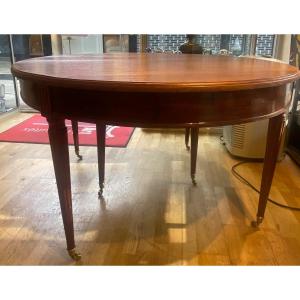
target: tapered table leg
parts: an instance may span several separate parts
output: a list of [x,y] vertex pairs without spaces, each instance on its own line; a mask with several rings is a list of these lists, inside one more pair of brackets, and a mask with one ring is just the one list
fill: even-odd
[[198,149],[198,140],[199,128],[193,128],[195,127],[191,128],[191,178],[194,185],[196,185],[195,175],[196,173],[197,153]]
[[260,194],[257,214],[257,218],[256,222],[253,222],[252,225],[257,226],[263,221],[265,211],[273,178],[280,146],[281,140],[283,133],[285,117],[285,113],[280,115],[272,118],[269,121],[267,137],[267,142],[264,163],[262,177],[261,181]]
[[187,150],[190,150],[189,141],[190,132],[190,128],[185,128],[185,143]]
[[72,128],[74,144],[75,152],[77,156],[80,159],[78,160],[82,160],[82,155],[79,154],[79,142],[78,127],[78,123],[79,122],[71,120],[73,121],[71,121],[72,125]]
[[73,221],[72,204],[71,187],[70,172],[69,160],[68,141],[67,130],[64,119],[48,118],[49,128],[48,132],[50,143],[55,174],[60,203],[61,210],[63,221],[66,238],[67,245],[67,249],[71,257],[76,260],[80,260],[80,255],[76,252],[75,248],[74,233]]
[[99,183],[99,189],[98,196],[102,198],[104,185],[105,169],[105,147],[106,129],[106,125],[101,123],[97,123],[96,125],[97,137],[97,145],[98,159],[98,163]]

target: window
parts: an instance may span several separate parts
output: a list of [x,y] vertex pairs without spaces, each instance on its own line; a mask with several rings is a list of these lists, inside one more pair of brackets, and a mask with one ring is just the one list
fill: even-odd
[[15,89],[15,82],[10,70],[12,62],[11,48],[10,37],[9,35],[0,35],[0,114],[11,110],[17,107],[17,101]]

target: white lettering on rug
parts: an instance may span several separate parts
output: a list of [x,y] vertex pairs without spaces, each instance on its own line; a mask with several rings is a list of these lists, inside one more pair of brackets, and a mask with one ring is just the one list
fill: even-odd
[[46,132],[49,130],[46,128],[24,128],[24,131],[27,132]]

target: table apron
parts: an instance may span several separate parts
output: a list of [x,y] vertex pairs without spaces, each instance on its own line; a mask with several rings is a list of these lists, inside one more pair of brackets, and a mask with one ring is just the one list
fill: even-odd
[[170,93],[144,92],[126,92],[76,89],[45,86],[22,80],[21,85],[21,95],[25,102],[30,106],[40,111],[45,116],[55,115],[60,117],[89,122],[96,122],[101,121],[108,124],[138,126],[143,127],[170,127],[199,126],[217,126],[244,123],[272,117],[285,112],[290,102],[291,98],[287,92],[290,88],[289,84],[268,88],[235,91],[217,92],[174,92]]

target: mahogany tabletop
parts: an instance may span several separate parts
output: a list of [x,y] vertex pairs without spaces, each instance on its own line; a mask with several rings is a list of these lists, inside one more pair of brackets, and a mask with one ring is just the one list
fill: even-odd
[[27,79],[47,83],[47,85],[62,86],[77,86],[102,90],[110,90],[117,87],[119,91],[148,91],[152,92],[191,91],[225,91],[272,87],[294,81],[300,77],[300,71],[296,68],[287,64],[265,60],[242,57],[218,56],[197,55],[187,54],[183,55],[139,53],[120,53],[110,54],[92,55],[53,56],[30,59],[18,62],[11,67],[13,74],[22,79]]

